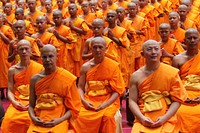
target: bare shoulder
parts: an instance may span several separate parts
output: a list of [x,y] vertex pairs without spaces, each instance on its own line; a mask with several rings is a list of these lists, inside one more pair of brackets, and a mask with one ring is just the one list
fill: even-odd
[[184,59],[186,56],[186,52],[185,51],[173,57],[173,60],[178,61]]
[[38,73],[31,77],[31,83],[35,84],[37,82],[43,78],[45,77],[44,70],[42,71],[39,73]]
[[139,69],[138,70],[131,74],[130,79],[130,83],[133,84],[137,84],[141,81],[140,80],[143,76],[143,71],[144,67],[143,67]]
[[172,63],[172,67],[173,66],[177,68],[181,68],[179,67],[182,66],[188,59],[186,53],[187,52],[183,52],[173,57]]
[[91,68],[90,61],[87,62],[82,65],[80,72],[81,72],[81,74],[85,73],[83,74],[87,73],[87,71]]

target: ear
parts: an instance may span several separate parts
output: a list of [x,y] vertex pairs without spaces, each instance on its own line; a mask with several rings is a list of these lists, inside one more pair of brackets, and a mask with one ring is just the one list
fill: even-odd
[[144,57],[144,52],[142,50],[140,54]]

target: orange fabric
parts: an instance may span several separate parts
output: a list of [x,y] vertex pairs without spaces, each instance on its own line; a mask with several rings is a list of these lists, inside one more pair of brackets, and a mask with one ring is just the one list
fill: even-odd
[[[102,63],[99,64],[95,66],[88,71],[86,75],[86,81],[88,85],[88,87],[86,90],[85,96],[84,96],[86,100],[90,102],[96,107],[109,99],[111,95],[114,91],[120,94],[122,94],[124,90],[124,84],[122,76],[119,68],[119,64],[111,59],[110,59],[106,57],[105,58]],[[114,116],[116,112],[119,108],[119,102],[117,99],[115,102],[108,107],[99,111],[94,111],[88,110],[83,107],[81,108],[78,119],[77,118],[76,125],[79,133],[99,133],[97,132],[106,133],[114,133],[116,129],[116,125],[115,121]],[[91,94],[92,90],[95,94],[95,90],[99,91],[100,87],[99,89],[97,82],[103,83],[104,84],[105,82],[105,85],[101,86],[106,92],[103,94],[96,94],[96,96],[92,96]],[[87,128],[88,125],[93,125],[89,127],[91,128]],[[93,82],[91,86],[90,83]],[[102,72],[104,73],[102,76]]]
[[[1,61],[0,70],[0,88],[7,88],[8,80],[8,69],[10,66],[10,64],[7,59],[8,59],[8,56],[9,44],[6,44],[0,37],[0,63]],[[9,26],[3,25],[4,26],[0,27],[0,31],[7,37],[11,40],[15,39],[14,38],[14,35],[11,28]]]
[[13,23],[15,18],[15,15],[11,13],[8,17],[7,15],[6,18],[7,18],[9,22]]
[[[168,43],[163,44],[162,42],[160,45],[160,47],[163,48],[169,53],[173,55],[178,55],[178,54],[183,52],[184,50],[181,45],[177,40],[170,38],[169,38],[167,42]],[[161,60],[161,62],[166,63],[164,64],[172,65],[172,59],[168,57],[162,57]]]
[[181,29],[183,28],[178,27],[178,29],[177,29],[170,34],[174,35],[176,40],[182,43],[183,41],[184,43],[185,34],[185,30]]
[[[85,38],[85,36],[75,32],[75,31],[72,30],[72,33],[75,39],[76,40],[77,40],[76,44],[70,48],[69,47],[70,51],[70,52],[75,63],[75,73],[72,73],[78,77],[80,76],[80,67],[81,67],[83,62],[82,58],[82,54],[84,46],[84,43],[87,38]],[[73,22],[74,26],[75,26],[82,29],[83,30],[87,32],[90,30],[89,28],[83,19],[79,17],[78,17],[74,19]],[[65,24],[68,26],[69,26],[69,23]]]
[[112,5],[108,5],[108,9],[110,10],[114,10],[115,11],[117,9],[118,5],[114,3]]
[[[199,114],[200,105],[193,106],[181,105],[177,113],[179,125],[180,127],[180,131],[184,133],[190,133],[199,132],[200,118],[200,112]],[[184,84],[184,77],[185,77],[192,74],[197,75],[199,76],[200,74],[200,61],[199,63],[200,57],[200,51],[196,56],[187,61],[186,63],[181,66],[180,71],[180,76]],[[198,96],[200,96],[200,91],[196,90],[196,91],[191,90],[187,90],[188,96],[190,98],[195,98]]]
[[31,18],[35,24],[36,22],[36,20],[38,16],[44,16],[44,13],[36,9],[36,10],[33,14],[29,12],[26,17],[27,21],[28,20]]
[[[30,124],[30,120],[28,112],[28,110],[24,111],[17,110],[11,103],[7,110],[2,124],[2,132],[7,133],[26,133]],[[30,61],[30,65],[26,69],[15,75],[14,76],[14,86],[13,91],[15,98],[15,100],[19,102],[24,105],[24,106],[29,104],[29,96],[25,95],[24,95],[17,90],[17,88],[23,85],[27,85],[27,87],[25,87],[23,91],[29,94],[29,86],[31,77],[37,73],[43,70],[43,66],[33,61]]]
[[[155,111],[144,112],[143,110],[144,106],[144,100],[140,96],[146,92],[156,90],[160,91],[162,93],[166,90],[169,94],[169,98],[174,101],[182,102],[186,100],[187,96],[186,91],[184,88],[180,78],[178,74],[178,69],[172,67],[168,65],[161,63],[158,69],[146,78],[143,82],[138,85],[139,97],[138,95],[139,99],[138,104],[140,109],[144,116],[148,117],[149,118],[154,121],[156,121],[158,117],[163,116],[167,111],[169,107],[164,99],[165,98],[161,98],[162,109]],[[134,123],[134,125],[132,129],[132,133],[139,133],[143,132],[148,133],[176,133],[178,132],[177,121],[176,115],[174,115],[165,123],[160,127],[156,128],[151,128],[145,127],[136,119]]]
[[[47,95],[50,93],[56,95],[58,95],[62,100],[62,102],[58,104],[58,102],[55,106],[55,108],[49,109],[35,108],[35,115],[45,121],[49,121],[56,118],[59,118],[64,115],[67,110],[71,110],[70,111],[72,115],[72,119],[75,119],[78,115],[81,105],[80,97],[78,91],[76,87],[76,77],[63,68],[57,68],[57,70],[53,73],[43,78],[36,83],[35,90],[37,98],[37,102],[39,100],[38,98],[43,95]],[[30,133],[35,132],[40,133],[55,132],[64,133],[68,132],[68,130],[69,120],[66,120],[51,128],[45,128],[40,126],[36,126],[32,122],[29,128],[27,133]],[[37,107],[37,103],[36,101],[36,105]]]
[[127,9],[128,2],[126,1],[119,2],[119,1],[114,4],[117,4],[120,8],[120,6],[124,8],[125,9]]
[[188,19],[186,19],[183,24],[184,24],[185,30],[189,29],[190,28],[195,28],[196,29],[195,21],[194,23],[192,20]]

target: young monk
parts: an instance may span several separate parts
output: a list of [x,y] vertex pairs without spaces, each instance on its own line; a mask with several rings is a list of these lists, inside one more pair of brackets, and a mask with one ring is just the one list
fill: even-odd
[[45,0],[45,4],[46,14],[45,14],[48,25],[47,27],[49,28],[50,27],[55,25],[53,21],[53,15],[52,2],[51,0]]
[[[118,109],[119,103],[117,100],[124,90],[124,84],[122,76],[119,68],[119,64],[111,59],[105,57],[106,45],[105,40],[101,37],[94,37],[91,43],[93,58],[84,64],[81,69],[81,73],[79,81],[78,86],[79,93],[82,101],[83,106],[80,111],[79,116],[76,122],[76,125],[79,133],[95,133],[99,132],[104,133],[115,133],[116,129],[116,123],[114,117]],[[93,125],[88,128],[86,127],[89,125]],[[87,87],[85,92],[86,83]],[[102,72],[104,73],[102,76]]]
[[81,102],[77,87],[76,86],[76,77],[66,70],[62,68],[56,67],[57,54],[56,49],[54,46],[47,44],[42,49],[41,55],[43,64],[45,70],[35,75],[31,78],[30,85],[30,97],[29,114],[32,121],[27,133],[31,133],[36,132],[40,133],[49,132],[55,132],[64,133],[68,132],[69,122],[70,119],[75,119],[78,115],[79,111],[81,107]]
[[57,8],[55,10],[57,9],[61,11],[62,11],[63,19],[65,19],[69,17],[70,17],[70,15],[67,8],[64,7],[64,0],[56,0],[57,2]]
[[189,29],[190,28],[196,28],[195,23],[191,20],[187,18],[188,11],[188,7],[185,5],[181,5],[178,7],[178,11],[177,11],[180,17],[181,28],[185,30]]
[[[187,90],[188,96],[192,101],[196,101],[197,100],[199,104],[199,99],[200,94],[199,87],[200,65],[199,61],[200,59],[200,53],[198,48],[199,40],[199,34],[197,30],[192,28],[190,28],[186,31],[185,36],[185,43],[187,47],[187,49],[185,52],[181,53],[173,58],[173,66],[180,69],[180,70],[179,74],[181,78],[185,88]],[[178,119],[178,125],[180,128],[180,132],[185,132],[190,133],[199,132],[200,117],[199,108],[200,110],[200,105],[198,104],[199,105],[195,106],[181,105],[177,113]],[[196,99],[194,98],[199,97]]]
[[104,31],[104,34],[112,40],[114,41],[114,42],[118,47],[118,53],[120,60],[119,58],[120,67],[125,83],[126,87],[128,87],[129,68],[128,65],[129,57],[128,53],[129,55],[130,46],[130,42],[127,36],[126,29],[122,27],[120,27],[116,25],[117,15],[116,11],[110,10],[107,14],[107,18],[106,18],[109,25]]
[[20,62],[20,60],[19,56],[16,51],[17,45],[19,41],[24,39],[29,41],[31,44],[31,50],[32,54],[31,55],[31,59],[32,59],[37,61],[40,56],[40,52],[36,42],[35,39],[26,35],[26,24],[23,20],[19,20],[13,24],[13,30],[16,36],[16,38],[10,42],[8,58],[8,61],[14,65],[15,64]]
[[62,22],[62,13],[59,9],[53,11],[53,20],[55,24],[56,25],[48,29],[48,31],[54,34],[57,39],[60,46],[59,47],[59,51],[58,55],[57,66],[61,67],[71,72],[72,74],[74,71],[74,63],[71,56],[70,52],[67,50],[74,46],[76,41],[73,36],[69,27],[65,26]]
[[84,47],[84,43],[86,39],[85,36],[86,36],[88,31],[90,30],[85,21],[81,18],[77,16],[77,13],[78,9],[76,5],[77,4],[70,4],[68,7],[69,12],[70,14],[70,18],[65,19],[64,22],[72,31],[76,40],[78,40],[76,45],[75,46],[71,51],[72,56],[75,63],[75,73],[74,73],[78,78],[80,74],[80,68],[83,62],[81,58],[83,49]]
[[178,41],[169,37],[170,35],[170,25],[166,23],[162,23],[159,27],[159,29],[158,34],[159,34],[161,39],[159,43],[160,43],[161,51],[162,51],[161,62],[166,63],[164,64],[172,65],[172,60],[174,56],[179,54],[183,52],[184,50],[181,45]]
[[30,80],[33,75],[43,70],[43,66],[35,62],[30,60],[31,55],[31,44],[29,41],[25,40],[20,40],[17,45],[17,53],[19,54],[21,62],[9,68],[8,75],[8,97],[11,103],[6,112],[2,125],[2,132],[9,133],[26,133],[28,128],[30,124],[30,119],[28,114],[29,100],[29,90]]
[[5,19],[5,21],[8,26],[12,26],[13,21],[14,23],[15,16],[12,12],[12,4],[10,3],[6,3],[4,7],[4,12],[6,16]]
[[129,102],[129,106],[133,114],[135,115],[136,119],[134,122],[134,125],[132,129],[132,133],[139,133],[143,132],[150,133],[162,133],[160,132],[179,133],[179,128],[177,125],[176,111],[177,111],[181,104],[179,103],[185,101],[187,97],[186,90],[185,90],[178,74],[179,70],[167,65],[160,62],[161,50],[158,42],[153,40],[147,40],[143,45],[143,49],[142,54],[145,58],[146,62],[145,66],[141,68],[132,74],[130,80]]
[[4,24],[4,19],[5,17],[3,13],[0,13],[0,48],[1,46],[0,51],[0,63],[1,61],[0,70],[0,84],[1,94],[1,98],[5,98],[3,90],[5,88],[7,88],[8,84],[7,86],[8,80],[8,69],[10,66],[9,62],[7,61],[8,55],[9,45],[10,41],[14,39],[14,35],[12,30],[9,26],[5,25]]

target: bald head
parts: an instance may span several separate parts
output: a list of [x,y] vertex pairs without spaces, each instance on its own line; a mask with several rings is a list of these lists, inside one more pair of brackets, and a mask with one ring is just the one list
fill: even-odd
[[178,7],[178,11],[179,10],[183,9],[181,10],[187,10],[189,8],[185,5],[181,5]]
[[193,28],[188,28],[190,29],[186,30],[185,35],[186,38],[189,34],[195,34],[199,36],[199,34],[198,30]]
[[8,7],[12,8],[12,4],[11,3],[7,3],[6,2],[5,7]]
[[185,6],[190,7],[192,3],[192,1],[190,0],[182,0],[181,3],[181,5],[187,5]]
[[24,20],[17,20],[14,24],[15,26],[20,25],[24,25],[22,26],[26,27],[26,24]]
[[54,13],[52,14],[58,16],[56,15],[61,16],[62,16],[62,11],[58,9],[56,9],[52,12]]
[[126,11],[125,10],[122,6],[118,6],[120,7],[117,7],[116,11],[120,11],[118,10],[122,11]]
[[68,8],[76,8],[77,10],[77,5],[73,3],[72,3],[70,4],[69,4]]
[[158,45],[160,47],[159,43],[157,41],[153,40],[147,40],[147,41],[143,43],[142,47],[143,51],[144,53],[144,51],[148,46],[153,45]]
[[162,23],[161,25],[160,23],[159,29],[170,29],[170,25],[166,23]]
[[27,46],[31,48],[31,43],[27,40],[24,39],[20,40],[17,44],[17,49],[18,49],[22,46]]
[[108,14],[112,14],[117,15],[117,12],[113,10],[110,10],[106,13]]
[[175,16],[179,18],[180,20],[180,17],[178,13],[173,11],[171,12],[170,12],[168,16]]
[[92,46],[97,43],[104,45],[106,48],[106,42],[104,38],[100,37],[96,37],[92,39],[91,44]]
[[43,46],[41,53],[42,54],[46,52],[53,52],[55,55],[57,52],[57,51],[55,47],[56,46],[54,46],[50,44],[47,44]]
[[36,20],[37,21],[45,21],[46,23],[46,17],[44,16],[38,16]]
[[18,13],[22,13],[20,14],[24,13],[24,10],[22,8],[18,8],[15,10],[15,14]]
[[137,7],[135,2],[129,2],[127,6],[128,8],[133,7]]
[[104,26],[104,20],[103,20],[99,18],[95,19],[94,19],[92,23],[92,25],[95,25]]

